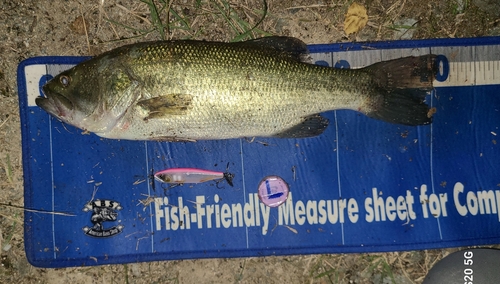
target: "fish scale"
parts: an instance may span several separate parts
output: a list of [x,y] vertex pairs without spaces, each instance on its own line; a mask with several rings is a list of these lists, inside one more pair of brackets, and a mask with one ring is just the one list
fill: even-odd
[[[329,122],[320,116],[321,112],[338,109],[351,109],[385,121],[410,125],[429,124],[428,107],[422,100],[432,85],[434,71],[433,56],[410,57],[379,63],[359,70],[337,69],[309,64],[306,45],[297,39],[282,37],[269,37],[240,43],[231,43],[192,41],[167,41],[143,43],[125,46],[105,53],[60,74],[43,87],[46,98],[37,98],[37,104],[63,121],[106,138],[140,140],[190,141],[194,140],[251,137],[309,137],[322,134]],[[89,84],[88,79],[98,86],[82,92],[83,87]],[[65,78],[69,78],[70,86],[61,86]],[[417,95],[406,89],[418,89]]]

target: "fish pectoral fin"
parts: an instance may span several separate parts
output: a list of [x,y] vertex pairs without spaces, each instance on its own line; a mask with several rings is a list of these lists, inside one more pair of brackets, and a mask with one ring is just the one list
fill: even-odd
[[300,123],[290,128],[273,136],[283,138],[304,138],[317,136],[323,133],[327,127],[329,123],[328,119],[325,118],[319,115],[313,115],[307,117]]
[[188,94],[170,94],[157,97],[138,101],[137,105],[147,111],[147,115],[145,119],[149,119],[160,118],[173,115],[181,115],[187,113],[185,112],[193,106],[191,105],[193,96]]

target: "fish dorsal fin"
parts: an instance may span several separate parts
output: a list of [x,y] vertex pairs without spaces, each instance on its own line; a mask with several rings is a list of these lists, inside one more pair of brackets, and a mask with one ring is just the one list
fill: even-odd
[[296,38],[283,36],[270,36],[247,41],[243,43],[257,44],[264,47],[271,48],[278,51],[286,53],[292,58],[298,61],[308,63],[312,63],[312,59],[311,59],[307,45],[302,41]]
[[185,114],[186,111],[191,108],[192,95],[186,94],[170,94],[161,96],[148,99],[141,100],[136,104],[148,112],[147,116],[144,118],[147,120],[149,119],[160,118],[173,115],[180,115]]
[[283,138],[304,138],[317,136],[323,133],[329,124],[329,120],[319,115],[313,115],[304,118],[302,122],[273,136]]

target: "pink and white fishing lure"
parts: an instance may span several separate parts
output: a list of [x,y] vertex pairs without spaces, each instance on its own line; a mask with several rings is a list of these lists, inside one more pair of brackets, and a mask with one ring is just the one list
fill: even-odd
[[194,168],[172,168],[170,169],[163,170],[154,174],[155,179],[161,182],[170,183],[180,184],[189,183],[200,183],[213,180],[224,180],[231,186],[233,186],[233,182],[234,174],[226,172],[220,172],[200,169]]

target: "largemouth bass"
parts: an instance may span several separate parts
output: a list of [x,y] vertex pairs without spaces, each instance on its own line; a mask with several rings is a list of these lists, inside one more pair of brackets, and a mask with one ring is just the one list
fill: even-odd
[[164,41],[140,43],[120,47],[97,56],[57,75],[43,87],[44,97],[37,97],[36,104],[63,122],[107,138],[137,140],[188,141],[210,139],[222,139],[246,137],[268,137],[299,138],[319,135],[327,128],[328,120],[319,113],[340,109],[354,110],[373,118],[393,123],[416,126],[430,123],[429,109],[424,100],[427,92],[431,90],[435,72],[434,55],[408,57],[377,63],[361,69],[338,69],[311,64],[306,44],[297,39],[286,37],[268,37],[255,40],[237,43],[194,41]]

